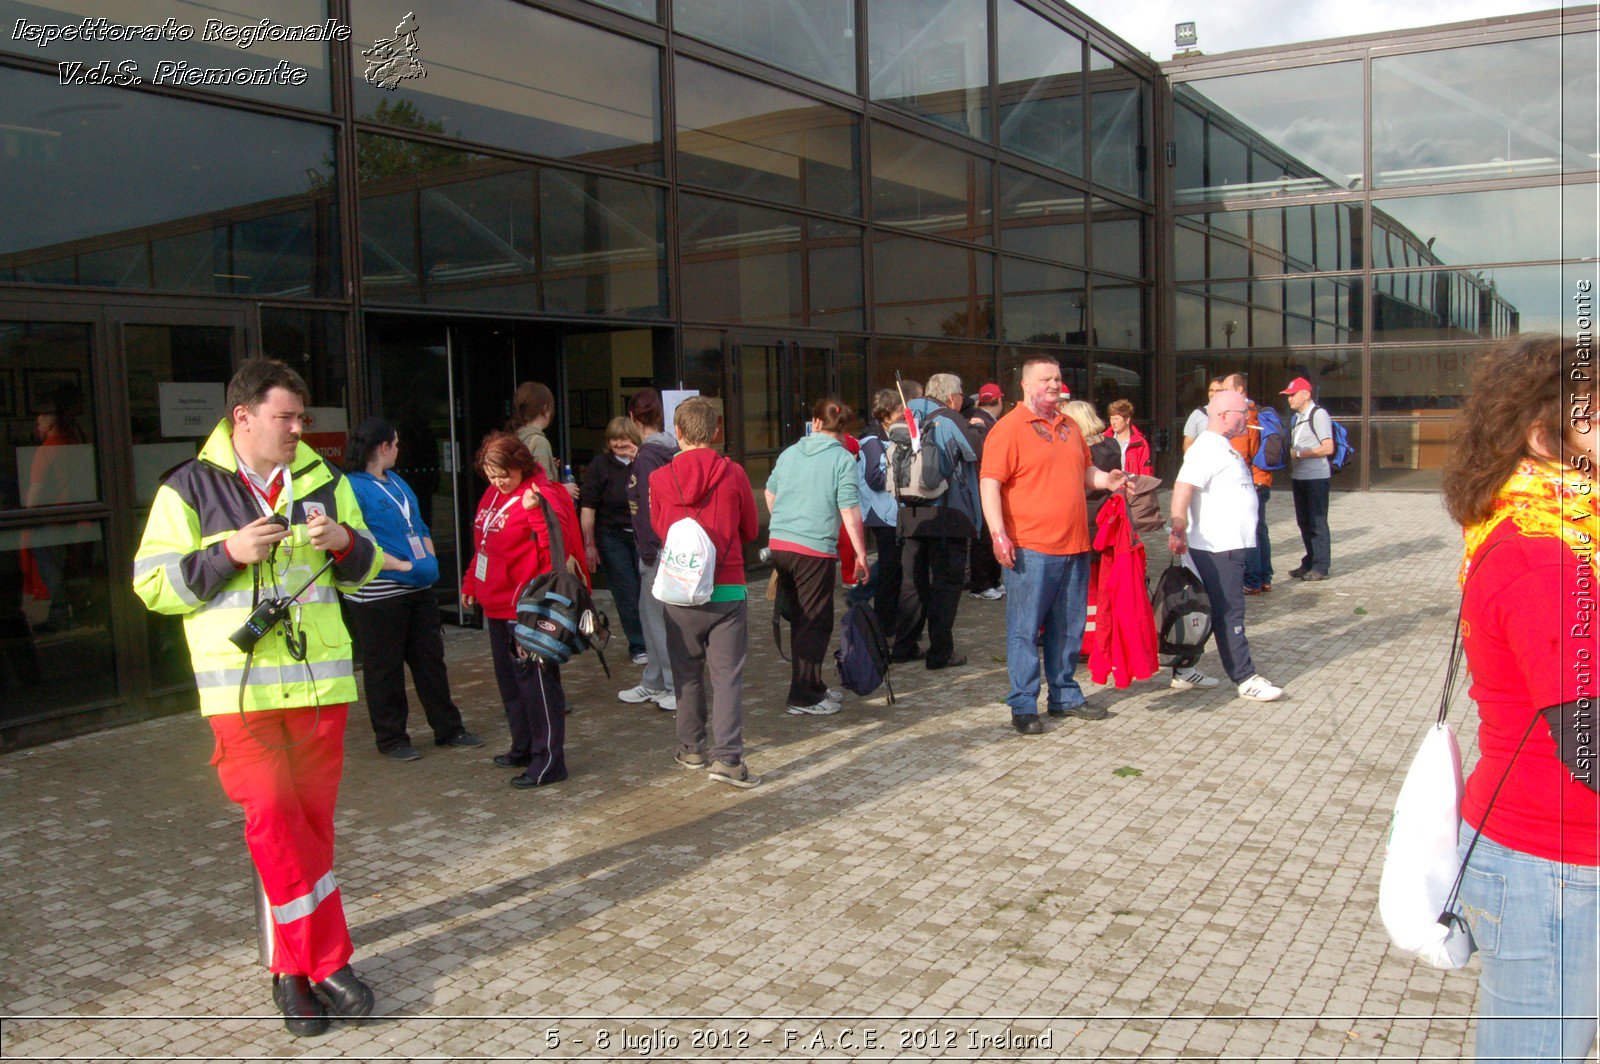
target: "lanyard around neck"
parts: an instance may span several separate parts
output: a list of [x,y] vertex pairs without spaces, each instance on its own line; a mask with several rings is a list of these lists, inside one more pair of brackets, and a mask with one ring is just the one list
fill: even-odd
[[[273,479],[282,479],[277,499],[283,505],[283,513],[292,519],[292,510],[294,498],[293,483],[287,466],[280,465],[274,471],[272,477],[266,480],[269,487]],[[251,496],[256,502],[264,517],[271,517],[276,510],[267,493],[257,486],[254,479],[245,471],[246,467],[240,462],[240,476],[250,491]]]
[[504,504],[484,521],[480,541],[480,551],[485,550],[491,530],[518,500],[519,495],[514,493],[509,496]]
[[409,501],[402,490],[398,499],[384,487],[382,481],[374,476],[373,481],[380,489],[400,511],[408,527],[408,532],[413,530],[413,526]]

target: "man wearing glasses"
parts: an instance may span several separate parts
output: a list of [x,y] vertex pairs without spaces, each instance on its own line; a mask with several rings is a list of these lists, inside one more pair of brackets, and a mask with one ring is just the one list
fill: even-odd
[[[1265,702],[1276,700],[1284,692],[1256,672],[1245,632],[1244,571],[1251,549],[1255,546],[1258,503],[1251,475],[1245,461],[1229,441],[1246,431],[1247,402],[1242,394],[1223,388],[1209,400],[1207,427],[1186,452],[1172,492],[1169,547],[1174,555],[1189,554],[1210,599],[1213,630],[1221,663],[1241,698]],[[1193,668],[1173,673],[1173,688],[1215,687],[1218,681]]]

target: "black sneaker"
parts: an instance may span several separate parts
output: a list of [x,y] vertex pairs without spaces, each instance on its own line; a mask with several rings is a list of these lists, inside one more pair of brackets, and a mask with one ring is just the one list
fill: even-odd
[[514,767],[523,768],[531,764],[531,757],[525,758],[516,758],[508,753],[497,755],[492,759],[495,766],[503,768],[508,767]]
[[403,762],[409,762],[421,759],[422,755],[411,744],[407,743],[380,752],[386,757]]
[[469,731],[463,730],[441,742],[435,742],[438,746],[465,748],[477,748],[484,745],[484,741]]
[[1025,714],[1013,714],[1012,721],[1015,730],[1021,734],[1034,735],[1043,733],[1044,729],[1037,713],[1027,713]]
[[1290,578],[1300,579],[1304,578],[1308,570],[1304,567],[1296,567],[1289,572]]
[[1104,708],[1082,704],[1077,706],[1067,707],[1064,711],[1066,715],[1088,720],[1103,720],[1109,716],[1109,712]]

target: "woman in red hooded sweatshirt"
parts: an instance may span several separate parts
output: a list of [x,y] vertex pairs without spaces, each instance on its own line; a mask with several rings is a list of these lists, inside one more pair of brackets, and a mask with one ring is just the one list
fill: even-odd
[[525,584],[552,568],[551,541],[539,499],[544,498],[557,516],[561,538],[569,551],[568,561],[587,582],[581,555],[581,530],[570,494],[555,488],[526,446],[509,432],[495,432],[486,437],[475,458],[475,466],[489,482],[473,523],[474,552],[462,581],[462,606],[483,606],[496,678],[506,712],[511,739],[509,751],[494,758],[495,765],[525,770],[510,781],[514,788],[532,788],[565,780],[568,775],[564,755],[566,701],[558,667],[522,658],[513,639],[517,599]]

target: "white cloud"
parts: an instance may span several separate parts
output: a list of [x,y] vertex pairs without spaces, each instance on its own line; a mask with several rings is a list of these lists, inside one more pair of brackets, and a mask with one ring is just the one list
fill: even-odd
[[[1154,59],[1164,62],[1174,54],[1173,27],[1179,21],[1196,21],[1200,50],[1210,54],[1511,15],[1551,9],[1557,5],[1548,0],[1397,0],[1308,0],[1297,5],[1286,5],[1276,0],[1235,0],[1226,4],[1204,3],[1199,0],[1147,0],[1133,5],[1124,0],[1069,0],[1073,6]],[[1582,17],[1594,23],[1594,12],[1585,12]],[[1569,1],[1560,7],[1579,7]]]

